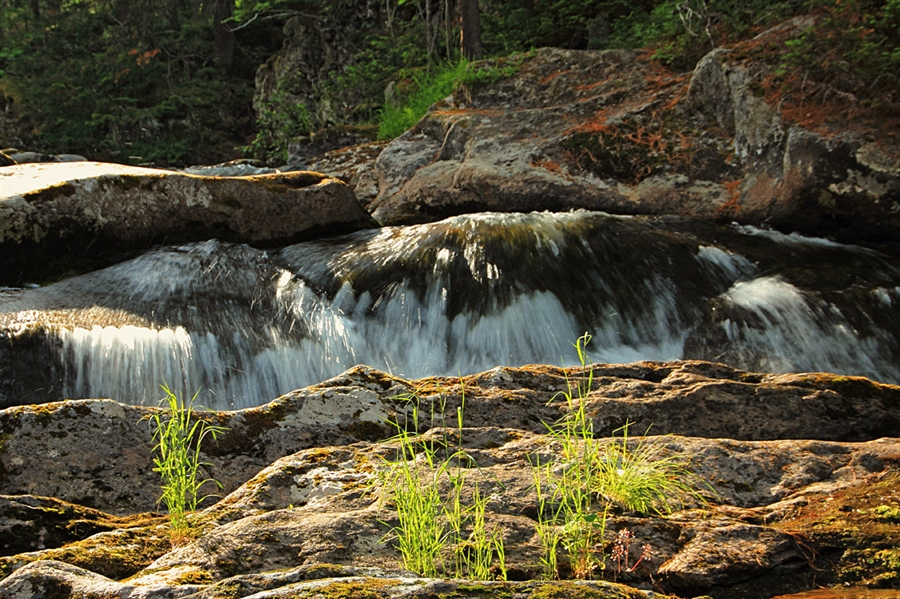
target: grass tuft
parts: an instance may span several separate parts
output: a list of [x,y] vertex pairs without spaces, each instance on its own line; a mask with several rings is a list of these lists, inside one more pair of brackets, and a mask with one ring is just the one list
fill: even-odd
[[686,498],[690,497],[703,501],[697,490],[696,478],[689,469],[687,457],[683,453],[671,451],[664,441],[666,437],[659,438],[653,443],[648,443],[646,434],[638,440],[635,447],[629,448],[629,423],[613,432],[622,434],[618,440],[610,441],[604,449],[604,459],[600,461],[594,485],[594,492],[606,501],[618,505],[626,511],[644,514],[667,515],[683,506]]
[[192,528],[187,516],[196,510],[198,503],[209,496],[198,497],[201,488],[209,482],[221,489],[222,484],[211,478],[199,480],[200,467],[209,465],[200,461],[201,445],[208,434],[215,440],[217,435],[224,432],[226,428],[209,424],[202,420],[193,418],[197,393],[188,402],[180,401],[167,385],[161,385],[166,397],[160,400],[163,410],[150,417],[154,427],[153,440],[157,442],[154,448],[154,472],[158,472],[162,480],[161,494],[159,502],[165,504],[169,514],[172,539],[174,544],[181,544],[191,537]]
[[593,578],[606,568],[606,524],[612,508],[617,505],[627,511],[665,515],[682,506],[688,496],[704,501],[696,489],[696,477],[689,471],[687,456],[669,450],[668,444],[658,441],[649,444],[645,435],[633,447],[629,447],[629,423],[614,432],[622,435],[608,442],[595,438],[593,422],[586,410],[586,400],[593,386],[593,370],[586,349],[592,337],[586,333],[574,344],[583,372],[577,381],[567,381],[567,390],[554,397],[550,402],[564,400],[567,414],[553,425],[547,425],[551,447],[559,450],[559,462],[541,463],[538,457],[532,462],[534,481],[538,502],[537,532],[542,544],[543,554],[541,561],[546,579],[559,577],[558,550],[564,549],[573,577],[584,579]]
[[[428,436],[419,434],[419,401],[416,393],[399,396],[411,405],[411,414],[406,427],[394,422],[398,434],[390,440],[400,444],[397,459],[388,463],[380,481],[387,501],[392,503],[399,523],[391,528],[391,534],[395,537],[404,567],[426,577],[436,577],[441,574],[476,580],[489,580],[496,571],[500,579],[506,578],[504,545],[499,528],[489,529],[485,516],[488,499],[476,482],[469,498],[464,494],[469,472],[475,461],[462,448],[463,418],[466,394],[463,389],[461,405],[457,410],[456,447],[451,446],[446,427],[434,428]],[[446,480],[449,484],[449,494],[441,495],[441,483]],[[449,566],[443,560],[448,551],[453,553]],[[499,566],[493,567],[495,556]],[[432,413],[432,425],[437,416]],[[443,405],[439,416],[444,414]]]

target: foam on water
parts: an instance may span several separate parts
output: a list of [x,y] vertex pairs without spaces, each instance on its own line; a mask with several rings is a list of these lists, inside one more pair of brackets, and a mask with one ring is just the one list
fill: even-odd
[[828,371],[861,374],[871,376],[900,375],[900,370],[883,361],[884,338],[861,336],[838,306],[823,300],[805,296],[800,290],[776,276],[738,282],[722,296],[732,316],[721,323],[733,352],[740,362],[746,362],[761,370],[774,372],[809,371]]

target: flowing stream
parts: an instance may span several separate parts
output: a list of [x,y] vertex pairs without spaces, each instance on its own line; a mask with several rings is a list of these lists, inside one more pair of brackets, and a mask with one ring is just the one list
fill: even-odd
[[[572,344],[584,331],[593,334],[589,357],[603,363],[694,358],[722,361],[744,369],[774,372],[824,371],[867,376],[887,382],[900,382],[900,267],[897,260],[866,249],[746,227],[720,227],[677,218],[623,217],[579,211],[567,213],[482,214],[454,217],[434,224],[384,228],[267,251],[215,241],[157,249],[126,263],[41,288],[0,294],[0,326],[11,365],[4,374],[7,397],[23,397],[35,387],[60,398],[107,397],[135,404],[157,403],[163,382],[182,395],[200,391],[203,405],[221,410],[262,404],[290,390],[319,382],[357,364],[367,364],[406,377],[465,374],[498,366],[534,363],[571,364],[576,357]],[[33,373],[8,381],[17,368]]]

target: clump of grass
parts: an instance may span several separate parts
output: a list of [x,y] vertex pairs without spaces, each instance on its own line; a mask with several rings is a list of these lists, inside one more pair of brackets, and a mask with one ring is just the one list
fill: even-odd
[[[393,439],[399,443],[399,454],[396,461],[391,462],[382,482],[388,490],[388,495],[394,506],[399,524],[393,528],[404,567],[426,577],[437,577],[441,553],[448,539],[441,520],[442,502],[437,482],[446,470],[446,464],[437,465],[434,439],[421,440],[416,432],[411,432],[397,423],[397,434]],[[411,427],[417,432],[419,419],[418,406],[412,405]],[[402,397],[411,402],[414,397]]]
[[628,511],[664,515],[683,505],[687,496],[703,499],[697,490],[685,456],[677,452],[670,452],[665,443],[649,443],[643,436],[633,448],[629,447],[628,424],[614,432],[621,432],[621,437],[606,442],[595,438],[593,423],[586,410],[586,399],[593,386],[593,372],[586,348],[592,337],[586,333],[574,343],[582,369],[582,376],[574,382],[567,380],[567,390],[553,397],[551,403],[562,398],[566,405],[566,416],[547,428],[553,446],[558,447],[561,459],[557,462],[543,463],[537,458],[532,462],[534,482],[538,500],[537,532],[542,544],[543,555],[541,559],[545,578],[559,577],[558,553],[560,546],[565,551],[572,574],[576,578],[592,578],[606,567],[605,537],[607,520],[613,506],[617,505]]
[[497,81],[502,78],[509,77],[518,71],[525,55],[520,55],[505,61],[483,61],[476,64],[465,59],[432,66],[426,69],[419,69],[410,76],[411,82],[407,87],[411,90],[401,96],[400,101],[387,101],[379,114],[379,139],[391,139],[400,135],[417,123],[433,104],[453,93],[460,86]]
[[182,401],[165,385],[161,385],[166,397],[160,400],[163,410],[154,414],[150,419],[154,427],[153,439],[156,443],[153,449],[155,455],[153,471],[159,473],[162,480],[161,494],[159,502],[165,505],[170,518],[170,524],[173,543],[178,544],[190,538],[192,529],[187,516],[196,510],[198,503],[209,496],[199,497],[200,489],[209,482],[222,489],[221,483],[211,478],[199,479],[200,468],[209,464],[200,461],[201,445],[208,435],[214,439],[226,429],[193,417],[197,393],[188,402]]
[[679,452],[672,452],[661,439],[648,444],[646,436],[641,437],[632,449],[628,443],[630,422],[612,432],[622,434],[619,438],[608,443],[604,449],[604,458],[600,461],[593,489],[595,493],[607,501],[618,505],[626,511],[648,514],[668,515],[677,508],[683,507],[686,498],[691,497],[703,500],[697,489],[696,477],[690,470],[686,456]]
[[557,577],[559,573],[557,551],[560,544],[565,550],[572,573],[576,578],[589,579],[606,564],[602,545],[608,513],[608,505],[600,508],[595,500],[598,475],[605,457],[602,445],[594,438],[593,421],[588,417],[584,401],[592,386],[594,373],[588,366],[586,348],[591,336],[586,333],[576,341],[575,345],[583,370],[582,378],[574,384],[567,380],[567,390],[554,397],[551,402],[562,396],[566,404],[568,414],[556,424],[547,426],[551,442],[560,447],[561,464],[533,462],[533,472],[538,498],[538,516],[537,530],[543,546],[542,564],[545,576],[550,578]]
[[[468,501],[464,495],[468,466],[474,465],[474,461],[462,448],[463,418],[465,396],[463,391],[462,404],[457,410],[457,443],[455,448],[432,432],[429,436],[418,435],[419,421],[418,397],[415,393],[398,397],[411,404],[411,414],[406,427],[394,422],[398,434],[391,439],[399,444],[397,460],[389,461],[381,480],[385,495],[396,511],[398,524],[390,529],[395,536],[403,567],[427,577],[435,577],[443,573],[454,577],[487,581],[496,570],[500,579],[506,579],[505,555],[502,537],[498,529],[489,530],[485,515],[489,497],[483,494],[476,483]],[[448,480],[450,490],[446,497],[441,494],[440,487],[443,480]],[[452,550],[453,558],[448,568],[443,561],[444,555]],[[495,571],[493,563],[495,555],[499,564]],[[432,425],[436,415],[432,412]],[[443,417],[443,405],[439,416]]]
[[[530,461],[538,503],[537,533],[542,546],[541,562],[545,579],[560,577],[559,554],[564,553],[573,578],[592,579],[606,569],[608,557],[614,561],[616,575],[633,572],[650,554],[650,547],[644,544],[642,554],[631,563],[628,551],[633,535],[612,540],[613,554],[607,555],[606,524],[615,505],[627,511],[665,515],[684,504],[687,496],[703,500],[697,489],[685,455],[670,450],[670,444],[641,437],[636,443],[629,436],[629,423],[613,432],[613,440],[597,438],[585,403],[593,385],[593,372],[586,348],[592,336],[585,334],[574,343],[583,371],[579,378],[567,381],[567,390],[553,397],[550,402],[565,401],[566,415],[547,428],[551,448],[560,458],[542,462],[539,456]],[[406,426],[394,423],[398,433],[391,439],[399,444],[397,458],[389,462],[380,480],[387,499],[396,510],[398,524],[391,527],[405,567],[429,578],[445,573],[458,578],[487,579],[496,571],[505,579],[505,556],[501,532],[488,526],[485,515],[488,498],[476,483],[468,497],[464,497],[467,479],[475,461],[462,449],[464,390],[461,405],[457,410],[456,445],[447,440],[452,436],[446,426],[435,427],[436,413],[432,412],[431,433],[419,435],[419,399],[415,393],[399,397],[412,405]],[[445,480],[450,491],[443,496],[439,488]],[[453,556],[449,566],[442,561],[448,553]],[[444,405],[436,415],[443,419]]]

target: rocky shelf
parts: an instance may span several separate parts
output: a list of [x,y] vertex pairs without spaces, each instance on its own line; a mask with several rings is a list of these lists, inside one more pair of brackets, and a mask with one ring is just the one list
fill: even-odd
[[[699,596],[757,599],[837,584],[896,590],[900,580],[900,440],[894,436],[900,422],[900,388],[860,378],[821,374],[772,375],[746,372],[706,361],[593,366],[593,386],[584,404],[596,430],[608,434],[630,422],[631,443],[661,444],[664,453],[683,454],[702,491],[668,515],[646,515],[613,508],[600,549],[608,554],[619,531],[630,530],[632,565],[645,544],[650,548],[633,572],[609,559],[594,581],[541,581],[541,547],[536,533],[537,501],[531,463],[560,459],[559,449],[546,427],[566,415],[566,402],[550,401],[583,373],[579,370],[542,366],[499,368],[466,377],[405,380],[359,366],[317,386],[300,389],[254,409],[205,413],[203,417],[230,430],[203,449],[208,474],[223,482],[223,493],[195,516],[196,538],[173,547],[166,518],[156,510],[160,485],[153,468],[150,417],[154,410],[98,399],[12,407],[0,413],[0,597],[365,597],[604,597]],[[414,396],[422,414],[453,414],[465,397],[462,446],[477,464],[466,478],[465,498],[476,483],[489,498],[486,519],[504,539],[508,581],[427,580],[403,569],[389,532],[398,523],[381,487],[379,474],[398,451],[391,422],[402,422]],[[427,422],[419,432],[431,437],[459,434],[453,427]]]

